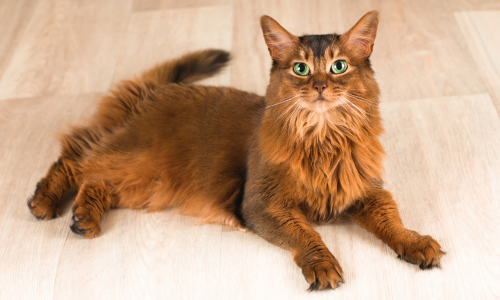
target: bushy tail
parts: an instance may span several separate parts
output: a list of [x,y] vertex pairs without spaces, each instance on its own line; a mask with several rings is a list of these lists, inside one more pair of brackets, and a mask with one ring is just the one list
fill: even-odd
[[215,49],[208,49],[206,50],[198,51],[187,54],[177,59],[168,61],[153,68],[143,73],[141,79],[144,80],[151,81],[156,84],[175,83],[191,83],[198,80],[212,76],[219,72],[226,64],[230,59],[230,54],[226,51]]
[[98,109],[93,119],[92,125],[103,128],[110,131],[117,127],[121,126],[137,111],[137,107],[158,85],[170,83],[190,83],[216,74],[224,67],[231,57],[228,52],[222,50],[212,49],[205,50],[189,53],[177,59],[170,60],[150,69],[134,80],[126,80],[117,85],[115,90],[110,91],[112,95],[103,97]]

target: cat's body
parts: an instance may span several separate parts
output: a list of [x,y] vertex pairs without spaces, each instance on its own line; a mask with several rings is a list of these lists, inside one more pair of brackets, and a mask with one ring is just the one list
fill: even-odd
[[269,17],[262,17],[261,24],[273,61],[270,84],[264,97],[230,88],[206,87],[185,84],[215,74],[228,60],[228,53],[218,50],[208,50],[190,54],[152,69],[136,80],[123,82],[111,96],[105,97],[88,126],[75,128],[61,139],[63,150],[60,158],[39,183],[29,206],[34,215],[43,219],[52,219],[57,213],[60,196],[69,188],[78,188],[79,192],[73,207],[73,231],[88,238],[96,237],[100,231],[99,222],[104,212],[113,207],[158,210],[176,208],[180,212],[208,222],[217,222],[243,229],[247,227],[270,242],[289,250],[313,289],[334,288],[343,281],[341,267],[308,222],[324,223],[340,218],[352,219],[384,241],[403,258],[424,268],[437,266],[442,253],[439,244],[428,236],[422,236],[402,226],[392,194],[382,188],[382,160],[384,152],[378,138],[383,131],[377,103],[379,91],[368,58],[372,51],[379,14],[372,12],[366,15],[347,34],[294,37]]
[[[132,89],[143,94],[142,100],[131,107],[126,107],[131,112],[123,125],[103,135],[85,151],[84,158],[76,162],[81,176],[80,182],[105,180],[112,194],[111,207],[142,209],[156,211],[176,208],[182,213],[197,217],[206,222],[219,222],[230,226],[241,227],[239,220],[235,216],[243,193],[249,140],[261,114],[264,102],[262,97],[230,88],[207,87],[172,83],[157,85],[149,85],[126,82],[120,88],[120,97]],[[67,145],[80,142],[70,134],[62,141]],[[92,127],[76,130],[94,131]],[[111,113],[105,109],[104,114]]]

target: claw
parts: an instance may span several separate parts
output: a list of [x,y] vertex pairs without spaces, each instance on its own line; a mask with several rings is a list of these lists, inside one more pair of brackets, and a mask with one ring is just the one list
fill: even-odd
[[310,292],[314,290],[317,290],[319,288],[320,284],[321,283],[317,280],[316,280],[312,283],[311,283],[308,289],[309,293]]

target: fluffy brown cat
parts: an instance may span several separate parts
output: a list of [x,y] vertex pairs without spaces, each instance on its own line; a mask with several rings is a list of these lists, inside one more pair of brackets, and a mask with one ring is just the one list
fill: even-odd
[[217,222],[242,229],[248,228],[270,242],[290,251],[295,261],[302,270],[311,290],[337,287],[343,280],[341,266],[308,222],[322,223],[348,217],[381,239],[403,259],[424,268],[438,266],[443,253],[434,239],[404,228],[391,194],[382,187],[382,160],[384,152],[378,138],[382,131],[378,102],[379,89],[368,61],[373,49],[379,18],[378,12],[372,11],[363,16],[355,26],[344,34],[294,36],[268,16],[261,17],[261,27],[272,59],[271,80],[264,97],[230,88],[187,85],[193,81],[216,74],[229,61],[229,53],[217,49],[192,53],[149,70],[136,80],[122,82],[112,94],[102,100],[98,110],[87,126],[73,128],[71,132],[61,138],[62,154],[40,181],[28,206],[36,217],[47,220],[57,215],[60,198],[70,187],[79,189],[74,205],[71,230],[88,238],[95,238],[100,232],[99,222],[105,211],[113,207],[143,209],[154,211],[176,208],[183,214],[197,217],[207,222]]

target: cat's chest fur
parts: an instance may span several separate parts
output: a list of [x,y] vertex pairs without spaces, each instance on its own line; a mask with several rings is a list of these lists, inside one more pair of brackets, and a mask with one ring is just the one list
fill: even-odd
[[377,150],[382,148],[376,141],[375,145],[362,145],[351,143],[341,149],[335,147],[331,148],[318,146],[311,148],[296,147],[294,153],[286,163],[289,169],[288,176],[291,183],[290,192],[299,203],[306,215],[311,221],[319,223],[327,222],[335,218],[356,201],[366,196],[368,191],[372,189],[381,176],[382,168],[381,164],[383,152]]

